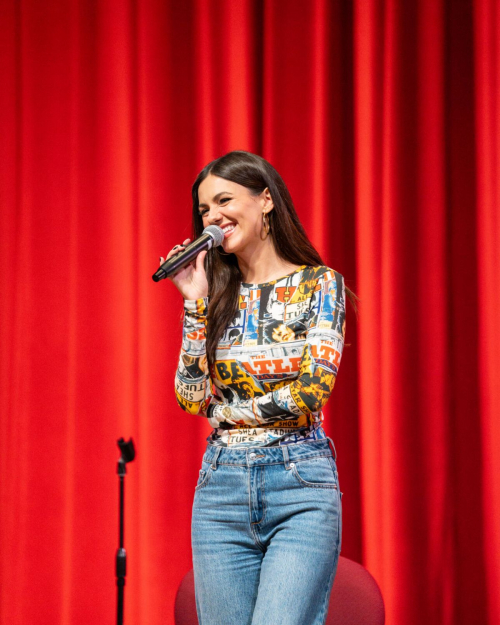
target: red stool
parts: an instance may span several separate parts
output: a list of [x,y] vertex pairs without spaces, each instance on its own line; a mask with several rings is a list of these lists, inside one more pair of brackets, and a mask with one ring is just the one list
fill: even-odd
[[[385,612],[383,600],[380,590],[375,580],[369,572],[361,565],[340,555],[338,567],[331,595],[330,604],[326,625],[385,625]],[[193,570],[190,570],[183,578],[178,589],[175,602],[175,625],[198,625],[195,602]]]

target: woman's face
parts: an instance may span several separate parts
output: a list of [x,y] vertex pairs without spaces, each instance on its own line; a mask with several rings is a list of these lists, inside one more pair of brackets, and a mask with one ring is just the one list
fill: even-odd
[[270,237],[262,242],[261,235],[263,228],[262,214],[264,209],[268,214],[272,209],[273,204],[270,194],[267,188],[260,194],[256,196],[251,194],[247,188],[234,182],[209,174],[205,180],[201,183],[198,190],[199,210],[202,217],[204,228],[210,225],[216,225],[222,228],[225,233],[223,248],[225,252],[240,255],[252,254],[258,246],[271,243]]

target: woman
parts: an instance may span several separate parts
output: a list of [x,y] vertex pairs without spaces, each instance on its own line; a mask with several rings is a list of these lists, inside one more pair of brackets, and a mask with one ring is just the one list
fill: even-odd
[[[213,428],[204,457],[193,504],[192,541],[198,619],[201,625],[303,625],[324,623],[341,545],[341,503],[336,461],[322,426],[322,409],[333,388],[343,349],[345,330],[345,290],[343,276],[324,265],[303,230],[284,182],[270,163],[253,154],[237,150],[209,163],[198,176],[192,188],[194,231],[196,237],[209,225],[217,225],[225,231],[222,247],[198,254],[196,261],[171,278],[184,298],[183,342],[176,380],[176,398],[185,412],[206,417]],[[188,240],[168,253],[170,258],[187,244]]]

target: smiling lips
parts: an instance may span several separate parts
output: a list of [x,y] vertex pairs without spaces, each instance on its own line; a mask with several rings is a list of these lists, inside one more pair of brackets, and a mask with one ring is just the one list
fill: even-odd
[[226,238],[231,234],[234,229],[236,225],[237,224],[231,223],[230,223],[225,226],[222,229]]

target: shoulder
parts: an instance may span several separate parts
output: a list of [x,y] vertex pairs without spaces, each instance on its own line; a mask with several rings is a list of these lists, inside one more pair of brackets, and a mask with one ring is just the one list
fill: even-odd
[[314,282],[322,287],[324,285],[333,281],[339,286],[343,286],[344,280],[343,275],[328,266],[323,265],[319,266],[309,266],[305,267],[302,273],[301,282]]

